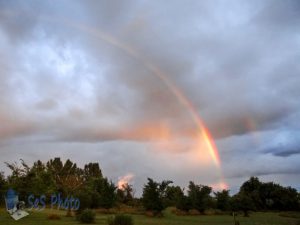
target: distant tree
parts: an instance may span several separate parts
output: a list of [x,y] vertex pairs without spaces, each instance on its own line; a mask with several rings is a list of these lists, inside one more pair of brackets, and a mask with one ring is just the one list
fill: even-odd
[[158,183],[153,180],[149,178],[148,179],[148,183],[144,186],[143,191],[142,199],[143,205],[146,210],[149,210],[161,212],[163,209],[163,205],[161,197],[160,199],[159,187],[159,183]]
[[262,185],[262,184],[257,177],[251,177],[248,181],[244,182],[240,188],[240,192],[242,192],[252,199],[252,201],[254,205],[254,209],[258,209],[256,210],[262,209],[264,208],[264,204],[262,199],[261,196],[260,192]]
[[176,203],[176,208],[183,211],[187,211],[186,212],[190,210],[191,208],[192,210],[192,203],[189,197],[184,194],[183,190],[181,190],[181,191],[178,195],[178,197]]
[[84,166],[84,176],[85,180],[96,179],[104,177],[102,176],[102,172],[100,168],[99,163],[89,163]]
[[212,191],[212,188],[208,186],[202,185],[196,185],[194,182],[190,181],[188,189],[188,196],[191,202],[193,208],[199,210],[197,211],[203,212],[207,209],[212,207],[213,205],[213,201],[211,196],[210,195]]
[[[0,172],[0,196],[4,196],[3,195],[5,194],[6,190],[6,180],[3,172]],[[1,206],[3,203],[3,198],[1,197],[0,204]]]
[[248,181],[244,182],[240,188],[240,192],[250,197],[254,205],[254,209],[257,210],[267,209],[268,210],[298,210],[298,204],[297,197],[298,193],[296,189],[289,187],[282,187],[281,185],[270,182],[264,183],[259,181],[258,177],[251,177]]
[[297,198],[298,204],[298,208],[296,209],[300,210],[300,193],[298,192]]
[[45,165],[39,160],[35,162],[34,162],[33,166],[28,170],[27,179],[30,179],[31,187],[31,193],[35,194],[36,195],[46,194],[46,196],[50,196],[52,193],[56,191],[55,188],[55,182],[51,174],[47,169]]
[[181,197],[183,194],[183,193],[182,189],[178,186],[167,186],[166,190],[165,191],[165,195],[163,199],[163,201],[164,207],[175,206],[177,206],[176,205],[178,201]]
[[225,211],[230,210],[230,199],[229,190],[223,190],[220,192],[214,192],[215,197],[216,201],[216,207],[221,210]]
[[77,165],[70,160],[69,159],[64,163],[62,162],[60,158],[54,158],[54,160],[50,159],[47,163],[47,168],[50,173],[55,181],[56,186],[56,190],[63,193],[67,195],[71,195],[72,194],[84,184],[83,173],[82,169],[78,168]]
[[156,213],[161,213],[165,206],[164,207],[163,201],[166,197],[166,190],[168,186],[173,181],[164,181],[160,183],[156,182],[152,179],[148,177],[148,182],[144,187],[143,189],[142,202],[145,209],[148,210],[152,211]]
[[[78,211],[78,213],[79,213],[86,209],[95,208],[93,204],[93,199],[96,199],[97,202],[99,202],[99,200],[98,196],[95,197],[91,191],[87,188],[81,188],[77,190],[76,191],[74,195],[80,200],[80,207]],[[98,208],[98,205],[97,206]]]
[[127,183],[126,183],[121,186],[123,187],[118,188],[117,191],[117,196],[118,202],[125,204],[130,204],[134,203],[132,202],[134,198],[133,189],[132,185],[130,185]]
[[110,183],[107,178],[103,178],[102,181],[99,191],[99,206],[105,208],[111,208],[115,205],[117,198],[116,191],[117,187],[110,181]]
[[249,215],[249,211],[254,210],[255,206],[250,196],[243,192],[239,192],[239,193],[232,197],[231,203],[231,207],[233,210],[234,211],[243,211],[245,217],[248,217]]
[[298,208],[298,201],[297,199],[298,193],[296,189],[289,187],[284,187],[277,185],[276,184],[276,189],[273,193],[272,199],[274,203],[273,202],[273,207],[277,210],[297,210]]
[[98,163],[89,163],[84,166],[83,175],[84,173],[84,183],[81,189],[82,192],[86,192],[82,195],[84,196],[87,192],[91,197],[87,199],[90,199],[90,203],[89,207],[91,208],[95,208],[100,207],[100,191],[102,190],[103,182],[104,177],[103,179],[102,173],[100,167]]
[[20,166],[17,162],[11,163],[5,162],[6,166],[11,170],[11,174],[7,178],[7,184],[9,188],[12,188],[16,190],[20,198],[21,199],[25,199],[27,195],[27,193],[32,191],[31,181],[32,176],[33,175],[29,174],[30,168],[21,158],[21,164]]

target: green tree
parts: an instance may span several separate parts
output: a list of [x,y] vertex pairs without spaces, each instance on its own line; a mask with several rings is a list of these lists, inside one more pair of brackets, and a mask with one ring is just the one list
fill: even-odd
[[144,185],[142,198],[142,202],[145,209],[148,210],[152,211],[156,213],[161,213],[161,212],[165,207],[163,203],[163,201],[166,197],[167,193],[166,192],[168,185],[173,182],[171,181],[164,181],[160,183],[156,182],[152,179],[148,177],[148,181],[146,185]]
[[60,158],[54,158],[52,161],[52,159],[47,162],[46,167],[47,165],[47,169],[51,174],[51,175],[55,182],[56,188],[55,188],[58,192],[62,192],[63,194],[70,195],[72,194],[84,184],[83,172],[82,169],[78,168],[77,165],[70,160],[69,159],[64,163],[62,162]]
[[126,183],[122,185],[122,187],[117,189],[117,196],[118,202],[125,204],[132,204],[133,202],[134,197],[133,194],[133,189],[132,185],[130,185],[127,183]]
[[176,203],[176,208],[183,211],[187,211],[186,212],[190,210],[191,208],[192,210],[192,203],[189,197],[185,195],[183,190],[181,190],[181,191],[178,195],[178,197]]
[[30,180],[31,187],[28,191],[38,196],[42,194],[45,194],[49,200],[50,195],[57,190],[55,190],[55,182],[51,174],[47,169],[45,165],[39,160],[35,162],[34,162],[33,166],[28,170],[27,176],[26,176],[28,180]]
[[252,198],[245,193],[243,192],[239,192],[239,193],[232,197],[231,206],[234,212],[235,211],[243,211],[245,217],[247,217],[249,216],[249,212],[250,210],[254,210],[255,206],[252,200]]
[[86,192],[84,195],[88,192],[91,197],[87,199],[91,199],[89,207],[94,208],[100,207],[100,191],[102,188],[103,182],[103,178],[102,173],[100,167],[98,163],[89,163],[84,166],[84,183],[83,187],[81,191]]
[[115,205],[117,198],[116,191],[117,187],[110,181],[110,183],[107,178],[103,178],[101,184],[99,191],[99,206],[100,206],[107,209],[110,208],[111,208]]
[[160,197],[159,187],[159,183],[156,182],[150,178],[148,178],[148,182],[144,187],[143,189],[142,202],[145,209],[148,210],[160,212],[163,210],[163,205],[162,200]]
[[254,209],[258,209],[256,210],[262,209],[264,208],[264,204],[262,199],[261,198],[260,189],[261,191],[262,184],[257,177],[251,177],[248,181],[244,182],[240,188],[240,192],[242,192],[252,199],[252,201],[254,205]]
[[267,209],[268,210],[297,210],[298,208],[297,195],[298,193],[296,189],[289,187],[282,187],[281,185],[270,182],[264,183],[259,181],[259,179],[255,177],[251,177],[248,181],[244,182],[240,189],[240,193],[246,194],[249,198],[250,197],[254,205],[254,209],[257,210]]
[[84,166],[84,176],[85,180],[96,179],[104,177],[102,176],[102,172],[100,168],[99,163],[89,163]]
[[6,166],[11,170],[11,174],[7,178],[7,184],[9,188],[12,188],[16,190],[20,198],[20,199],[24,199],[28,196],[27,195],[28,192],[32,192],[32,188],[31,183],[32,176],[33,175],[29,174],[30,168],[21,158],[21,164],[20,166],[17,162],[11,163],[5,162]]
[[201,212],[205,212],[203,211],[205,210],[212,207],[213,205],[213,200],[211,196],[210,195],[212,191],[212,188],[208,186],[202,185],[196,185],[194,182],[190,181],[188,189],[188,196],[191,202],[192,206],[192,208],[196,209]]
[[[0,172],[0,197],[1,195],[2,197],[5,193],[6,189],[6,180],[3,172]],[[3,201],[3,198],[1,197],[0,203],[0,207],[4,202]]]
[[230,210],[230,199],[229,190],[223,190],[220,192],[214,192],[215,197],[216,201],[216,207],[221,210],[225,211]]
[[182,189],[178,186],[169,186],[166,188],[165,195],[163,201],[164,207],[175,206],[180,198],[182,197],[183,193]]

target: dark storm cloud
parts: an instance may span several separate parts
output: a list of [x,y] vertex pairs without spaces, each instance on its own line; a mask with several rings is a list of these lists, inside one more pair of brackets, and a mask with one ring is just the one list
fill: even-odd
[[[279,79],[285,77],[285,83],[292,79],[297,79],[295,75],[286,77],[287,72],[295,74],[299,71],[299,66],[290,67],[289,64],[298,56],[290,52],[291,43],[287,37],[294,38],[296,34],[296,30],[287,30],[280,39],[275,36],[263,36],[270,31],[265,29],[272,26],[272,32],[280,32],[283,25],[273,18],[280,18],[286,11],[290,16],[284,20],[286,26],[293,26],[297,18],[295,3],[291,1],[280,7],[267,2],[263,4],[258,2],[244,6],[238,4],[228,11],[236,15],[236,19],[229,17],[226,4],[198,3],[192,7],[181,1],[175,2],[173,7],[167,4],[156,9],[156,3],[149,2],[137,4],[130,2],[119,4],[103,2],[80,2],[86,12],[86,21],[92,21],[91,26],[116,36],[122,43],[130,45],[163,70],[167,77],[193,100],[200,113],[216,138],[222,138],[232,135],[251,132],[247,124],[249,119],[256,123],[256,129],[271,129],[273,124],[297,110],[281,93],[274,92],[273,85],[278,89],[282,88],[283,82],[271,83],[275,78]],[[94,55],[98,58],[99,53],[108,55],[108,63],[115,66],[109,66],[107,72],[113,81],[123,86],[134,95],[138,95],[138,99],[134,100],[130,114],[134,120],[156,119],[181,118],[178,122],[185,121],[180,127],[192,124],[186,116],[182,120],[181,115],[187,114],[188,110],[181,105],[163,83],[149,71],[140,61],[133,59],[124,51],[113,46],[107,49],[102,48],[106,41],[90,39],[89,47],[94,49]],[[25,4],[18,4],[18,13],[29,14],[35,11],[42,13],[46,10],[44,5],[51,5],[46,2],[31,9]],[[40,24],[39,16],[34,15],[30,21],[26,22],[28,32],[33,28],[37,20]],[[59,27],[55,29],[53,23],[50,28],[42,27],[47,33],[60,31],[59,24],[55,23]],[[22,31],[23,22],[15,18],[16,31]],[[273,49],[274,44],[282,48],[287,48],[288,52]],[[188,19],[182,19],[184,10],[190,12]],[[56,7],[52,5],[47,12],[50,16]],[[10,30],[11,35],[20,37],[23,33],[16,35],[15,30]],[[280,67],[279,74],[272,70],[273,66]],[[72,14],[68,13],[66,17],[74,18]],[[205,13],[206,9],[214,13]],[[239,14],[245,11],[247,16]],[[295,82],[291,82],[290,86],[295,86]],[[63,31],[60,35],[67,36]],[[169,107],[164,107],[167,101]],[[199,15],[198,10],[204,13]],[[224,21],[217,20],[222,17]],[[121,92],[115,92],[116,96]],[[9,9],[14,7],[10,4]]]
[[273,151],[275,150],[271,150],[272,154],[276,156],[285,157],[292,156],[290,155],[300,154],[300,151],[299,146],[297,149],[282,150],[278,151],[278,150]]
[[266,154],[272,154],[273,156],[282,157],[289,157],[291,156],[300,154],[300,140],[298,136],[296,136],[297,135],[299,135],[299,132],[295,132],[294,130],[295,135],[296,134],[294,137],[293,135],[293,131],[291,134],[287,133],[285,138],[276,137],[280,140],[276,140],[264,150],[262,151]]
[[272,169],[266,170],[264,171],[260,169],[261,170],[244,171],[244,170],[234,174],[229,175],[228,178],[242,178],[247,179],[247,177],[252,177],[252,176],[256,177],[270,175],[274,176],[279,175],[290,175],[292,174],[299,175],[300,171],[300,168],[293,168],[295,169],[289,168],[291,169]]

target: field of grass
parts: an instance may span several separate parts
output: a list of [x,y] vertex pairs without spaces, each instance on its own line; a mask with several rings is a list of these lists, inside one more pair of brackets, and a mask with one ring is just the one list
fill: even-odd
[[[190,216],[177,216],[172,214],[170,210],[165,210],[163,218],[152,218],[141,215],[133,215],[134,223],[136,225],[205,225],[230,225],[234,224],[233,219],[230,215],[212,215]],[[41,225],[39,224],[48,225],[77,225],[79,224],[74,217],[66,217],[66,212],[64,211],[51,210],[47,209],[43,211],[34,211],[30,212],[30,215],[18,221],[15,221],[6,213],[4,209],[0,209],[0,224],[11,225]],[[252,213],[248,219],[239,215],[236,219],[240,221],[240,225],[296,225],[300,224],[300,213],[293,214],[295,218],[289,217],[285,217],[278,215],[281,213],[274,213],[266,212],[264,213]],[[96,224],[107,224],[107,219],[110,215],[101,214],[97,214],[96,219]],[[61,220],[48,220],[47,216],[54,213],[61,216]]]

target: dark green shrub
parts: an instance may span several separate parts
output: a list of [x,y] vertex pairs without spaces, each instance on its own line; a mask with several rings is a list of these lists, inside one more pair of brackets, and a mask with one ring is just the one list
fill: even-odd
[[95,212],[89,209],[86,209],[82,211],[81,214],[77,215],[77,219],[82,223],[91,223],[95,222],[95,214],[96,216]]
[[120,215],[116,215],[113,217],[109,217],[108,220],[108,225],[133,225],[133,220],[131,216],[127,215],[119,214]]

